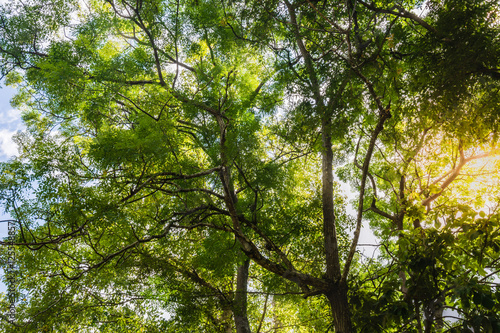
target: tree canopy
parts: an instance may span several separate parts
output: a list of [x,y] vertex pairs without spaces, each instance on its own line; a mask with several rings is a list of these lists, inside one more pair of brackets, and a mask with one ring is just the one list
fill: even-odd
[[[0,71],[6,83],[19,89],[12,103],[21,110],[27,130],[16,135],[19,155],[0,165],[0,201],[18,225],[14,243],[18,264],[16,321],[3,317],[0,325],[5,332],[405,332],[500,332],[500,189],[499,185],[500,63],[500,6],[493,0],[372,1],[288,0],[14,0],[0,6]],[[363,256],[358,242],[363,225],[377,234],[376,256]],[[353,193],[346,199],[340,188],[341,182],[350,184]],[[9,308],[8,297],[1,298],[0,307]],[[7,249],[3,245],[1,257],[5,267]]]

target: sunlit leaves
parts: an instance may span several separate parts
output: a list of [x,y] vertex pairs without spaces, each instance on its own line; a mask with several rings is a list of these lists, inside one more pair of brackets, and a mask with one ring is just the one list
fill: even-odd
[[[31,298],[19,308],[21,318],[38,318],[29,324],[33,332],[53,327],[61,331],[84,330],[89,327],[103,331],[202,331],[227,330],[231,324],[237,267],[247,260],[240,248],[242,239],[252,243],[253,261],[250,268],[248,311],[252,329],[270,330],[279,328],[312,332],[332,330],[328,301],[311,294],[328,294],[331,290],[308,290],[305,284],[288,281],[256,263],[259,257],[288,272],[299,272],[335,288],[338,282],[326,276],[321,167],[326,152],[332,145],[337,174],[357,191],[365,191],[359,218],[369,220],[380,237],[379,258],[370,261],[355,252],[352,273],[346,275],[354,327],[364,332],[440,329],[440,308],[454,308],[461,320],[448,329],[494,330],[498,325],[498,292],[490,286],[497,274],[500,243],[498,212],[498,133],[499,113],[497,5],[493,2],[458,1],[427,2],[420,21],[410,14],[424,4],[408,0],[391,7],[384,3],[314,1],[287,3],[279,1],[90,1],[73,13],[76,3],[32,1],[3,5],[1,32],[2,73],[21,90],[13,102],[22,109],[28,132],[17,135],[20,157],[1,165],[1,199],[23,228],[17,238],[37,251],[21,247],[23,290],[31,290]],[[351,245],[353,222],[337,184],[332,183],[336,238],[341,266]],[[381,115],[390,112],[391,117],[376,131]],[[367,178],[367,185],[360,189],[363,173]],[[290,24],[295,10],[297,23]],[[323,136],[332,139],[322,146]]]

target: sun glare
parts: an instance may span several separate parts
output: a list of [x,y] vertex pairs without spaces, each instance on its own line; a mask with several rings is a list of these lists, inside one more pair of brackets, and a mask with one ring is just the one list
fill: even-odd
[[494,204],[491,200],[499,188],[500,184],[500,151],[497,149],[489,151],[485,149],[476,149],[474,155],[475,156],[484,156],[470,161],[463,167],[461,174],[468,183],[468,189],[471,194],[481,196],[485,203],[485,208],[490,207]]

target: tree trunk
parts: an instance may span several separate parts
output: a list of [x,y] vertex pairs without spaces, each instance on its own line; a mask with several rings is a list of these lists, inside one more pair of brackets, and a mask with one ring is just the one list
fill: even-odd
[[234,319],[237,333],[249,333],[251,332],[247,314],[247,299],[248,277],[250,260],[248,258],[242,265],[238,267],[237,274],[237,282],[236,291],[234,299],[234,308],[233,306]]
[[354,332],[352,325],[350,312],[348,303],[347,292],[347,285],[343,282],[335,285],[330,292],[326,295],[329,301],[332,313],[335,331],[335,333],[350,333]]
[[322,193],[323,215],[323,223],[324,241],[326,261],[326,273],[328,280],[332,283],[332,287],[326,295],[330,303],[335,329],[335,333],[349,333],[353,332],[352,324],[347,295],[348,288],[345,280],[341,280],[341,273],[338,244],[336,230],[336,221],[334,209],[334,204],[333,185],[334,181],[333,176],[333,157],[331,133],[331,119],[327,118],[322,122],[322,141],[323,145],[322,158]]

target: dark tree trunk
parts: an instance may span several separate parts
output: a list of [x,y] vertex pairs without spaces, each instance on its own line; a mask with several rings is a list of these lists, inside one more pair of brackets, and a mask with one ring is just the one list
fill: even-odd
[[334,210],[333,181],[333,158],[331,132],[331,123],[330,119],[325,119],[322,125],[323,156],[322,167],[322,185],[323,221],[326,262],[326,271],[328,280],[332,282],[332,287],[326,295],[330,304],[336,333],[349,333],[353,332],[352,324],[347,295],[348,288],[346,282],[341,279],[341,270],[340,266],[338,244],[336,230],[336,220]]
[[347,286],[345,283],[336,284],[336,285],[327,295],[331,307],[335,331],[335,333],[350,333],[354,332],[352,325],[350,312],[348,303],[347,292]]
[[250,261],[248,258],[242,265],[238,267],[237,274],[237,282],[236,291],[234,299],[234,308],[233,306],[234,319],[237,333],[249,333],[251,332],[247,314],[247,299],[248,277],[249,267]]

